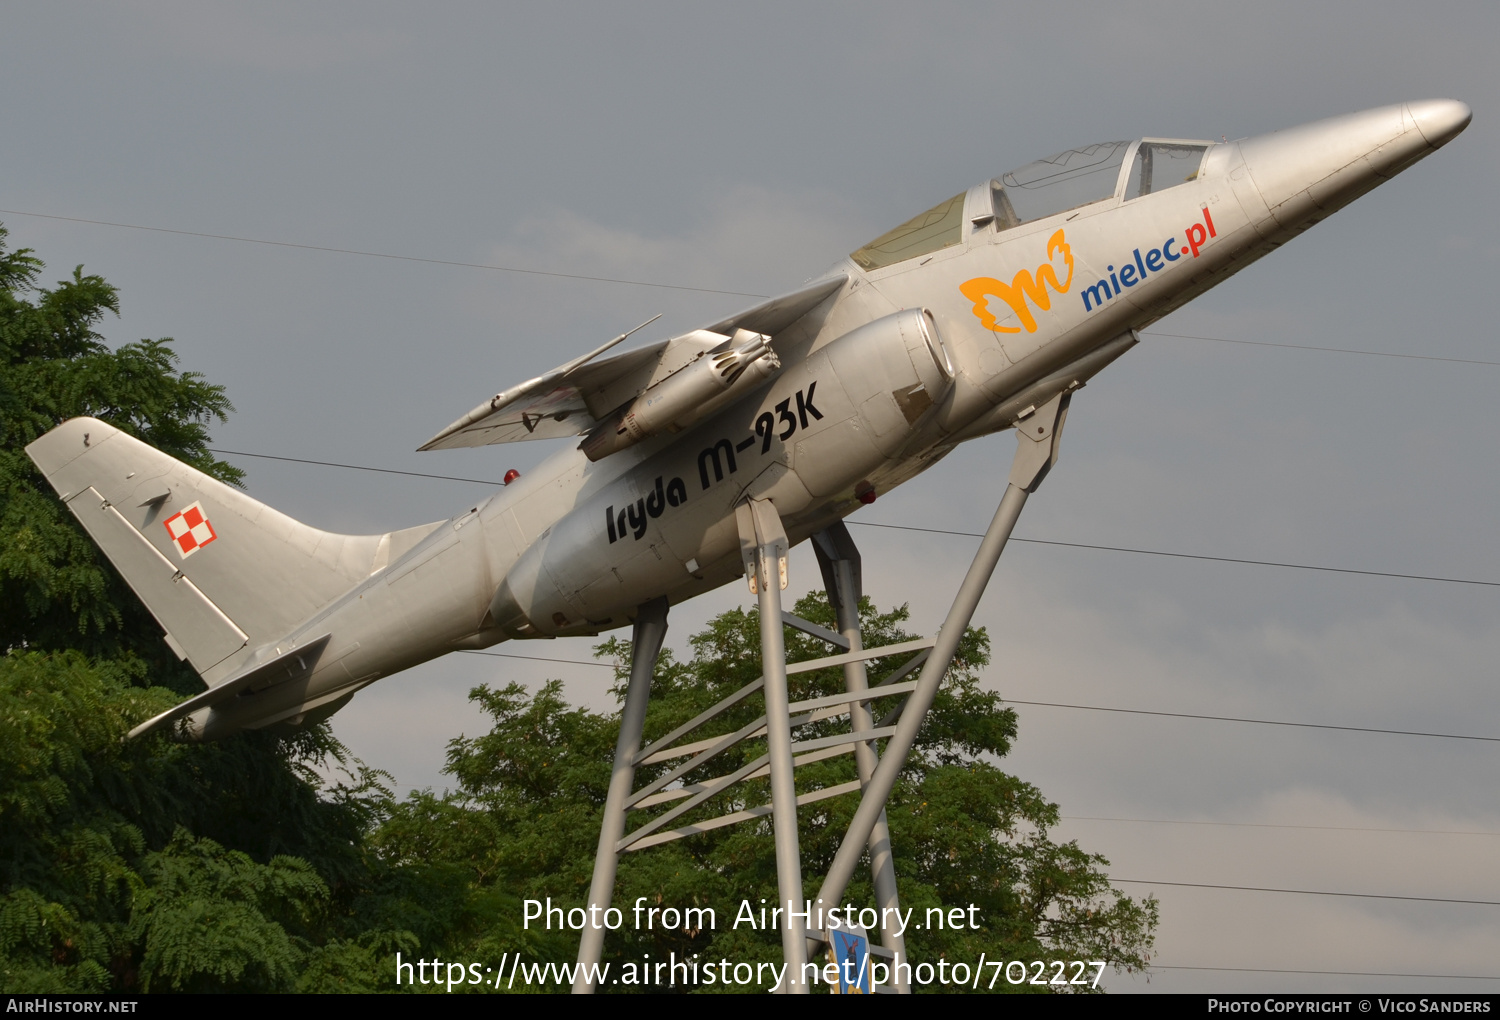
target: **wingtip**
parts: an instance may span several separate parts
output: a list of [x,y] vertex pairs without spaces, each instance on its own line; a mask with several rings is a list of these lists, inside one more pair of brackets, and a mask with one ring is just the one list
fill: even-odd
[[129,730],[125,738],[125,742],[133,741],[152,732],[173,720],[176,716],[177,707],[175,707],[150,718]]
[[479,405],[455,421],[416,449],[420,453],[442,448],[440,443],[493,413],[496,407],[506,394],[502,393]]

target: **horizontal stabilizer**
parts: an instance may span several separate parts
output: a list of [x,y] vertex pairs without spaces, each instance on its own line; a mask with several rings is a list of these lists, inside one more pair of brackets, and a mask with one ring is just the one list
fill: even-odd
[[501,392],[457,420],[418,449],[425,451],[584,435],[642,391],[723,342],[739,328],[774,336],[846,285],[848,277],[843,273],[764,302],[709,327],[605,359],[593,359],[629,334],[624,334],[602,347],[538,377]]
[[309,676],[332,635],[324,635],[262,662],[254,664],[220,684],[163,712],[132,729],[128,735],[129,740],[140,737],[204,708],[210,708],[242,693]]

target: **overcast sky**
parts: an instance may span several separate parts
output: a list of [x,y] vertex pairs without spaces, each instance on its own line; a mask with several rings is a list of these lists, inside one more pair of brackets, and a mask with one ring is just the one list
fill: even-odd
[[[173,335],[184,367],[225,385],[238,411],[213,436],[222,448],[494,480],[556,451],[553,442],[417,455],[414,448],[487,395],[569,359],[659,311],[643,341],[674,335],[751,303],[733,294],[592,282],[68,222],[37,214],[751,294],[787,291],[890,226],[985,178],[1063,147],[1144,135],[1229,139],[1402,100],[1453,96],[1474,107],[1474,124],[1448,147],[1153,328],[1154,332],[1462,359],[1412,360],[1151,336],[1074,398],[1060,464],[1024,512],[1017,536],[1500,582],[1496,526],[1500,364],[1493,321],[1500,250],[1494,190],[1500,13],[1493,4],[805,5],[237,5],[125,3],[7,5],[0,15],[0,220],[60,278],[81,262],[122,289],[122,316],[103,327],[110,342]],[[976,617],[995,642],[987,683],[1022,700],[1500,737],[1500,589],[1013,544]],[[1021,736],[1006,766],[1059,803],[1068,820],[1056,834],[1109,857],[1115,878],[1500,901],[1500,744],[1019,706]],[[1500,990],[1500,907],[1126,884],[1162,900],[1157,972],[1106,979],[1112,990]],[[563,678],[573,699],[604,707],[608,669],[458,654],[375,684],[333,720],[336,734],[405,789],[441,786],[446,741],[484,726],[465,698],[471,685]],[[253,495],[317,527],[373,533],[449,516],[486,487],[238,458]],[[977,441],[851,519],[980,532],[1000,495],[1014,445],[1009,435]],[[977,543],[965,538],[853,527],[878,604],[911,603],[915,629],[934,631]],[[675,610],[668,642],[678,648],[713,613],[751,599],[738,584]],[[499,652],[588,660],[588,640],[500,645]],[[1490,976],[1484,981],[1255,973],[1256,969]],[[818,582],[810,552],[793,553],[793,595]]]

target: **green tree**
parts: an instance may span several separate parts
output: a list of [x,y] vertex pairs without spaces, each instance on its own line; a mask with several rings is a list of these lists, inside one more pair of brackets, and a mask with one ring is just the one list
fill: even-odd
[[[913,961],[1074,959],[1103,960],[1128,971],[1147,966],[1157,917],[1155,900],[1133,900],[1109,886],[1104,858],[1047,838],[1059,812],[1039,791],[995,766],[1016,736],[1016,716],[978,682],[989,651],[984,631],[969,630],[888,807],[903,905],[916,908],[975,904],[983,921],[981,930],[912,930],[906,934]],[[388,860],[459,868],[476,894],[495,896],[485,924],[454,932],[441,945],[450,958],[497,961],[502,951],[567,962],[576,950],[575,934],[520,929],[515,899],[547,899],[565,908],[585,904],[600,816],[610,773],[618,717],[569,706],[554,682],[532,695],[518,685],[476,688],[471,697],[495,720],[490,733],[452,742],[447,766],[459,790],[442,798],[417,794],[395,809],[373,838]],[[775,962],[782,958],[778,933],[731,926],[738,903],[777,899],[774,854],[768,817],[661,845],[621,858],[615,903],[715,907],[716,930],[634,930],[630,924],[606,939],[606,956],[617,975],[626,961],[698,958]],[[693,657],[684,662],[665,651],[655,676],[645,739],[659,737],[760,675],[758,613],[737,610],[723,614],[692,639]],[[805,888],[811,893],[828,866],[858,801],[855,794],[803,806],[799,812]],[[840,755],[798,769],[799,793],[854,780],[852,756]],[[860,612],[868,646],[905,640],[906,610],[877,614],[866,599]],[[763,782],[739,787],[680,820],[684,822],[767,803],[769,787]],[[842,672],[835,668],[790,677],[793,701],[842,691]],[[707,727],[702,736],[733,732],[760,714],[759,699],[751,698]],[[787,629],[788,659],[798,662],[828,654],[815,639]],[[711,774],[721,774],[762,754],[765,746],[751,741],[719,757]],[[798,602],[797,614],[830,627],[835,622],[825,596],[811,595]],[[622,697],[630,646],[617,638],[599,646],[620,663],[615,694]],[[855,906],[874,905],[866,867],[845,896]],[[872,683],[897,668],[899,658],[871,662]],[[638,782],[679,762],[639,769]],[[798,733],[816,737],[835,725],[829,721]],[[650,811],[632,813],[631,829],[653,815]]]
[[222,387],[208,383],[197,373],[176,371],[171,339],[144,340],[111,350],[95,330],[107,313],[119,313],[118,291],[100,276],[84,274],[82,265],[51,289],[36,287],[43,265],[29,249],[5,250],[6,229],[0,225],[0,477],[0,648],[74,649],[108,657],[128,652],[151,664],[153,680],[189,691],[198,687],[197,678],[171,655],[160,638],[160,629],[61,504],[24,452],[25,445],[68,418],[86,415],[99,418],[224,481],[238,485],[243,472],[213,457],[207,446],[209,424],[233,410]]
[[[197,676],[166,649],[161,630],[27,459],[23,446],[67,418],[91,414],[233,485],[242,475],[208,451],[208,426],[232,410],[223,389],[190,372],[178,372],[170,340],[145,340],[110,349],[96,330],[108,313],[119,313],[117,290],[80,267],[50,290],[36,287],[43,265],[28,249],[8,250],[0,227],[0,649],[0,988],[10,991],[185,990],[347,987],[368,955],[412,936],[356,914],[352,903],[379,881],[377,864],[363,852],[363,837],[386,795],[322,728],[287,738],[256,732],[214,745],[177,745],[160,738],[123,743],[129,727],[202,687]],[[345,763],[354,776],[350,786],[329,787],[318,769]]]

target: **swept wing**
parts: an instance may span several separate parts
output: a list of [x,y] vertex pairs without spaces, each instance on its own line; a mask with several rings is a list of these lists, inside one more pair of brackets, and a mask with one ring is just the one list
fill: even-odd
[[702,329],[602,360],[595,359],[649,322],[620,336],[592,352],[529,381],[500,392],[447,427],[418,449],[425,451],[574,436],[588,433],[617,409],[706,350],[718,345],[737,328],[774,336],[844,286],[848,276],[841,273],[761,303]]

